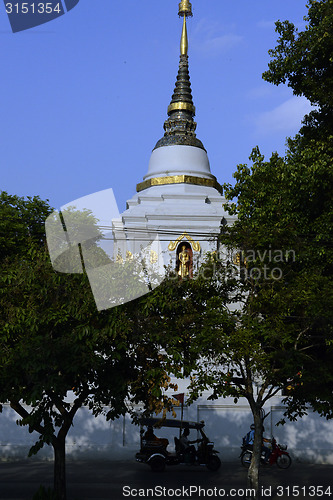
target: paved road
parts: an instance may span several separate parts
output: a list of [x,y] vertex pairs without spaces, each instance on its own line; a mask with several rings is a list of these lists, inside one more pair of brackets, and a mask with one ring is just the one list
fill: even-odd
[[[218,472],[213,473],[201,467],[177,466],[168,469],[162,473],[152,473],[146,465],[130,461],[110,462],[68,462],[67,469],[68,500],[122,500],[128,498],[147,498],[152,499],[171,498],[184,500],[188,498],[224,498],[245,498],[246,480],[247,471],[237,463],[225,463]],[[287,470],[281,470],[274,466],[261,470],[261,483],[264,489],[265,497],[272,500],[289,499],[313,500],[319,498],[326,500],[333,500],[333,465],[312,465],[295,463]],[[0,463],[0,500],[31,500],[39,485],[52,486],[53,470],[52,462],[30,462]]]

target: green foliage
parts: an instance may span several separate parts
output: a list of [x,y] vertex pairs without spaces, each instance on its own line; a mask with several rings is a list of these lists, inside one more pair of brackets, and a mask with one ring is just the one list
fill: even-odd
[[[37,453],[46,444],[52,445],[55,451],[56,470],[55,489],[62,500],[66,499],[61,470],[64,465],[65,440],[77,411],[82,405],[86,405],[95,416],[104,413],[107,419],[113,419],[129,411],[132,402],[145,404],[152,411],[165,400],[164,393],[169,384],[164,360],[148,331],[143,341],[134,311],[133,304],[97,312],[86,274],[65,274],[54,271],[49,258],[42,221],[51,211],[49,205],[38,198],[25,200],[2,193],[0,197],[0,220],[5,220],[9,212],[11,224],[6,225],[1,242],[3,252],[1,256],[0,297],[0,401],[9,401],[11,406],[20,415],[19,425],[27,425],[30,431],[39,432],[39,438],[30,451],[30,455]],[[91,246],[85,248],[95,263],[104,258],[99,248]],[[129,266],[119,266],[118,275],[123,270],[125,279]],[[67,394],[72,394],[70,404]]]
[[[309,145],[308,149],[290,151],[285,160],[275,155],[266,163],[257,148],[251,156],[254,165],[250,168],[239,167],[235,175],[236,183],[234,187],[226,186],[226,195],[230,200],[237,196],[238,202],[231,208],[238,218],[232,228],[227,228],[221,240],[230,248],[242,249],[242,285],[247,296],[244,308],[247,315],[253,320],[257,316],[259,323],[256,327],[258,340],[264,341],[265,353],[270,353],[270,364],[276,373],[273,380],[278,381],[281,372],[281,382],[287,375],[286,364],[283,370],[280,366],[282,358],[292,368],[294,362],[299,370],[304,362],[302,350],[307,349],[306,360],[309,355],[308,348],[313,345],[314,334],[318,343],[324,330],[327,336],[331,334],[332,284],[332,227],[330,222],[333,214],[332,195],[333,181],[330,158],[332,150],[329,146],[323,151]],[[282,351],[273,354],[276,347]],[[279,268],[279,274],[273,271]],[[264,328],[265,322],[269,328]]]
[[332,107],[333,101],[333,73],[332,69],[333,61],[333,33],[332,29],[333,17],[333,0],[308,0],[308,15],[304,18],[308,23],[304,31],[299,32],[290,21],[276,22],[276,30],[280,36],[277,47],[269,51],[272,59],[269,64],[269,70],[262,74],[265,80],[277,85],[287,82],[296,95],[303,95],[309,99],[312,104],[316,104],[323,108],[327,106]]
[[218,277],[212,283],[213,292],[206,300],[205,318],[209,318],[209,323],[201,322],[201,333],[194,337],[193,342],[197,341],[202,350],[191,383],[191,396],[194,400],[205,390],[213,390],[210,399],[231,395],[236,403],[240,397],[246,398],[250,406],[255,424],[254,456],[249,471],[249,486],[258,489],[258,470],[262,438],[261,410],[267,401],[281,390],[289,389],[286,416],[293,419],[305,414],[308,402],[323,415],[333,418],[332,394],[333,328],[332,233],[333,205],[332,146],[325,136],[319,141],[313,138],[306,143],[303,135],[290,142],[290,149],[284,159],[275,154],[267,162],[256,147],[251,154],[252,166],[240,165],[235,174],[236,184],[224,186],[228,210],[238,218],[231,227],[225,226],[220,243],[225,252],[205,264],[213,270],[203,275]]
[[[33,407],[32,412],[23,418],[23,423],[34,429],[43,421],[43,441],[51,443],[56,427],[68,426],[68,418],[74,416],[71,407],[65,401],[67,392],[74,389],[78,403],[88,405],[95,415],[101,413],[104,405],[111,405],[107,418],[115,418],[126,411],[125,400],[137,382],[138,374],[142,375],[141,381],[143,389],[146,372],[142,366],[146,359],[142,352],[142,340],[138,331],[134,330],[130,310],[125,308],[97,312],[86,275],[66,275],[53,272],[46,249],[30,248],[24,260],[18,258],[7,264],[6,273],[1,276],[0,307],[3,313],[0,320],[1,366],[1,399],[15,402],[22,400]],[[162,363],[158,362],[155,367],[157,372]],[[146,347],[151,343],[148,338]]]
[[44,486],[40,486],[39,490],[35,493],[32,499],[33,500],[58,500],[58,497],[54,491],[50,488],[46,489]]
[[333,11],[333,0],[310,0],[308,4],[307,27],[299,33],[289,21],[275,23],[280,36],[277,47],[270,52],[272,60],[263,76],[266,80],[276,84],[288,82],[296,95],[304,95],[318,108],[306,116],[299,134],[294,138],[288,140],[288,150],[285,160],[286,168],[289,173],[287,191],[284,195],[288,202],[291,210],[290,217],[294,225],[299,243],[296,273],[293,283],[296,292],[298,278],[299,300],[300,305],[298,314],[306,317],[306,335],[312,339],[311,347],[303,360],[301,381],[295,381],[287,401],[289,418],[303,414],[307,403],[311,403],[313,407],[328,418],[333,417],[332,394],[332,319],[333,289],[332,282],[333,260],[332,250],[333,190],[332,163],[333,155],[333,96],[332,92],[333,78],[333,37],[332,33]]
[[[149,331],[157,345],[161,345],[168,357],[169,370],[178,376],[186,376],[190,374],[202,353],[202,347],[200,342],[204,340],[205,330],[212,320],[207,313],[209,309],[209,303],[212,295],[216,295],[216,291],[212,282],[199,275],[193,280],[188,279],[180,280],[178,276],[171,274],[162,284],[145,298],[143,310],[140,314],[140,327],[145,331]],[[220,302],[222,297],[214,297]]]
[[42,243],[44,239],[44,224],[46,217],[50,214],[52,210],[48,203],[43,201],[37,196],[24,198],[9,194],[3,191],[0,194],[0,209],[1,213],[0,226],[0,261],[9,256],[17,255],[24,251],[28,241],[38,244]]
[[299,32],[290,21],[276,22],[276,30],[280,35],[276,48],[269,51],[271,58],[268,70],[262,74],[266,81],[276,84],[287,83],[292,88],[295,95],[304,96],[317,108],[305,116],[300,133],[295,139],[289,140],[288,145],[291,152],[296,148],[299,152],[304,148],[309,151],[310,141],[318,141],[317,145],[312,144],[310,148],[315,155],[321,149],[324,153],[327,145],[331,147],[333,132],[333,38],[333,0],[310,0],[307,5],[309,14],[304,18],[307,22],[305,30]]

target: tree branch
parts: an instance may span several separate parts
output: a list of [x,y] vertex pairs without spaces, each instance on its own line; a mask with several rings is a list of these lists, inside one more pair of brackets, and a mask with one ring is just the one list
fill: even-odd
[[[29,418],[31,416],[29,412],[17,401],[10,401],[10,407],[18,413],[22,418],[23,419]],[[44,435],[45,429],[45,427],[40,424],[36,423],[32,423],[34,424],[30,424],[32,429],[38,432],[42,435]]]
[[300,339],[303,334],[310,330],[310,327],[308,327],[306,328],[299,333],[297,337],[294,345],[294,349],[297,350],[298,350],[298,343]]
[[264,405],[266,401],[270,399],[270,398],[274,396],[279,392],[281,388],[279,387],[275,388],[275,390],[273,390],[273,386],[268,392],[268,394],[263,398],[262,402]]
[[78,398],[75,399],[72,407],[70,411],[66,412],[63,425],[61,427],[58,433],[58,438],[65,438],[73,422],[74,417],[77,411],[82,405],[84,401],[90,392],[88,386],[86,389],[82,391]]

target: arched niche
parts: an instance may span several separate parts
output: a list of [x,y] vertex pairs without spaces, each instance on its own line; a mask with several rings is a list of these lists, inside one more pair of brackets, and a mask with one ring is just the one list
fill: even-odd
[[176,271],[180,278],[182,279],[187,277],[192,278],[193,276],[193,251],[190,243],[186,241],[181,241],[178,245],[176,252]]

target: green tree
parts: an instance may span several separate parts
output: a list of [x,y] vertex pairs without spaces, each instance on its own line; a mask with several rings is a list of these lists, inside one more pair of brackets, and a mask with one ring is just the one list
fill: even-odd
[[[248,236],[248,227],[238,221],[238,228],[226,228],[222,239],[224,248],[230,250],[221,255],[212,254],[193,279],[180,280],[172,275],[157,289],[146,297],[143,309],[140,313],[140,327],[143,331],[148,330],[169,358],[169,372],[180,378],[190,376],[188,403],[196,400],[204,390],[211,390],[210,399],[231,396],[237,401],[241,396],[248,400],[256,427],[255,456],[249,478],[249,486],[259,491],[258,470],[261,446],[263,419],[263,407],[268,400],[287,385],[287,380],[296,376],[295,368],[302,360],[302,349],[307,343],[303,338],[295,348],[295,326],[284,331],[286,308],[290,306],[290,300],[282,298],[282,284],[275,285],[277,280],[257,276],[258,270],[268,273],[278,266],[267,257],[264,263],[243,265],[234,264],[240,245],[241,230]],[[294,262],[286,260],[283,253],[283,270],[287,269]],[[251,270],[255,270],[255,276],[251,277]],[[243,180],[248,186],[248,178]],[[295,306],[298,300],[294,296]],[[262,290],[258,296],[259,286]],[[261,248],[266,248],[265,242]]]
[[[59,500],[66,500],[65,461],[65,445],[66,437],[78,409],[83,405],[87,405],[95,416],[104,412],[107,406],[106,419],[113,419],[129,410],[130,402],[143,402],[150,410],[161,407],[163,399],[163,388],[168,386],[168,380],[158,346],[151,342],[148,333],[144,340],[136,327],[131,308],[126,306],[98,312],[93,299],[86,274],[64,274],[55,272],[50,263],[43,226],[45,216],[51,211],[50,207],[38,198],[27,200],[1,193],[0,209],[6,221],[1,237],[2,249],[0,285],[0,401],[8,402],[20,417],[19,425],[28,425],[30,430],[39,432],[39,439],[30,451],[30,455],[36,453],[45,443],[54,446],[54,488]],[[69,404],[67,394],[73,390],[73,400]],[[30,224],[27,230],[26,221]]]
[[290,21],[276,22],[276,30],[279,35],[277,46],[269,52],[271,59],[268,65],[269,69],[263,73],[263,79],[276,85],[287,83],[292,88],[295,95],[305,97],[317,108],[304,118],[304,125],[296,139],[299,149],[303,148],[309,140],[330,141],[333,129],[333,38],[332,30],[333,16],[333,0],[309,0],[307,5],[308,13],[304,20],[308,23],[303,31],[299,31]]
[[276,31],[280,35],[277,46],[269,51],[272,60],[268,64],[269,68],[263,75],[264,79],[276,85],[286,83],[292,88],[295,95],[304,96],[314,105],[319,106],[322,112],[331,109],[333,104],[333,55],[333,38],[332,33],[333,11],[333,0],[309,0],[307,5],[308,15],[304,18],[307,23],[306,29],[300,32],[295,27],[290,21],[276,22]]
[[[332,254],[331,250],[332,232],[332,174],[331,169],[333,153],[333,34],[332,30],[333,16],[333,0],[310,0],[308,4],[307,27],[301,33],[288,21],[275,23],[280,36],[277,47],[270,51],[271,59],[268,70],[263,75],[264,79],[277,85],[287,82],[296,95],[302,95],[308,98],[312,104],[316,105],[316,109],[305,117],[300,133],[294,138],[288,140],[287,162],[293,166],[293,175],[300,189],[294,189],[295,200],[303,217],[303,242],[306,247],[303,252],[307,265],[318,267],[318,274],[325,276],[329,283],[332,276]],[[330,351],[330,335],[326,336],[328,329],[327,322],[318,321],[316,332],[320,331],[325,339],[317,351],[317,365],[313,372],[309,369],[302,372],[302,383],[297,384],[289,398],[289,416],[301,414],[305,411],[306,403],[310,403],[321,415],[331,418],[333,414],[331,393],[332,389],[332,374],[328,371]],[[331,297],[332,291],[330,287],[318,287],[317,293],[322,297],[327,294]],[[312,313],[319,315],[321,310],[320,305],[318,310]],[[324,377],[327,384],[320,383]]]
[[45,220],[52,210],[47,201],[43,201],[37,196],[24,199],[15,195],[10,195],[2,190],[0,198],[0,208],[1,212],[0,225],[0,261],[2,261],[7,257],[12,257],[25,251],[27,241],[32,241],[37,244],[42,244],[44,240],[44,236],[45,232],[44,227]]
[[[333,289],[331,269],[332,262],[331,227],[326,218],[331,220],[333,179],[329,160],[322,155],[320,165],[314,163],[312,158],[307,167],[292,161],[292,154],[284,159],[275,154],[267,162],[256,148],[251,155],[252,166],[240,165],[235,175],[235,186],[225,186],[225,194],[229,202],[229,211],[238,217],[232,227],[225,227],[221,239],[222,252],[212,257],[202,270],[195,286],[199,287],[205,308],[191,339],[191,347],[196,364],[192,365],[193,375],[191,386],[192,399],[196,399],[204,389],[212,389],[211,399],[226,396],[246,398],[252,411],[255,427],[254,453],[249,472],[249,486],[259,491],[258,469],[261,452],[263,425],[263,407],[271,397],[290,386],[295,394],[301,391],[304,395],[310,378],[315,391],[324,372],[332,376],[331,363],[317,371],[317,363],[332,360],[333,353],[331,348],[333,316]],[[318,179],[319,169],[325,177],[327,184],[327,196]]]
[[203,351],[201,343],[205,336],[204,327],[206,323],[210,296],[218,295],[220,300],[225,300],[225,291],[220,288],[216,290],[216,283],[211,278],[210,269],[208,269],[209,276],[197,274],[194,279],[180,279],[177,274],[170,272],[162,284],[142,300],[138,314],[138,328],[142,330],[142,336],[148,331],[156,343],[160,345],[167,358],[169,372],[180,378],[186,378],[191,375],[196,368],[202,357]]

